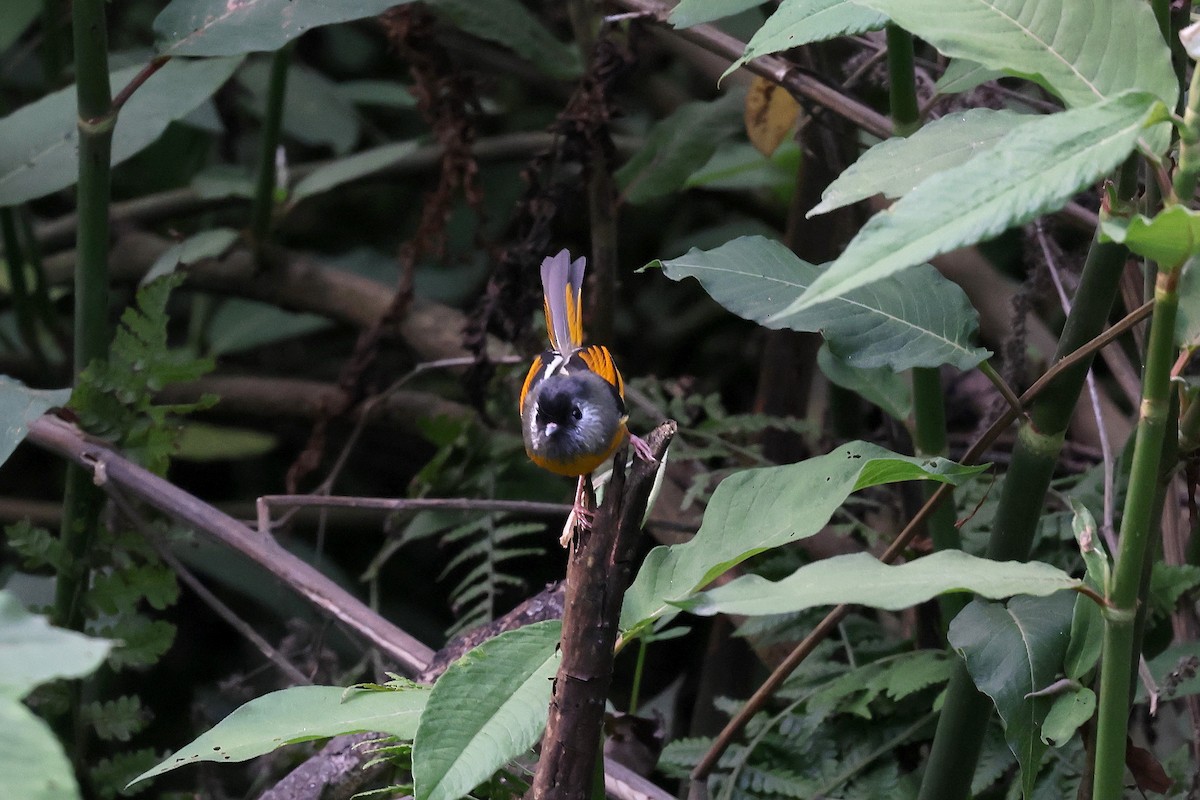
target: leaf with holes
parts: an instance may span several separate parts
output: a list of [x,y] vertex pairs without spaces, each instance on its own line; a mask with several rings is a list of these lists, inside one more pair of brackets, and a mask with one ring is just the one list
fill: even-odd
[[759,553],[817,534],[852,492],[872,486],[908,480],[931,480],[958,485],[987,467],[965,467],[941,458],[925,459],[898,455],[871,443],[852,442],[826,454],[796,464],[740,471],[722,481],[712,495],[699,530],[693,539],[677,545],[656,547],[650,552],[625,596],[621,619],[622,631],[641,631],[658,620],[678,614],[677,604],[734,566]]

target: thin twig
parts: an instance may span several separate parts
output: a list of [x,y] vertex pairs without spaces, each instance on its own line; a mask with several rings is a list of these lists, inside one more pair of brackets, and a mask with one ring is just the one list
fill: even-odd
[[131,79],[129,83],[118,92],[112,101],[112,114],[118,113],[123,106],[137,89],[141,87],[149,78],[171,60],[171,56],[161,55],[154,58],[149,62]]

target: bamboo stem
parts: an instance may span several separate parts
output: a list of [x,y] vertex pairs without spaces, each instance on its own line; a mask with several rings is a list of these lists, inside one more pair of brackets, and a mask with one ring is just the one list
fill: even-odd
[[260,248],[265,243],[270,232],[273,214],[276,204],[276,153],[280,140],[284,103],[286,96],[288,70],[291,62],[292,44],[288,44],[276,51],[272,58],[267,100],[261,136],[256,186],[251,217],[251,235],[256,247]]
[[1123,780],[1135,634],[1135,620],[1158,484],[1159,467],[1170,403],[1170,370],[1173,359],[1173,335],[1178,302],[1178,281],[1180,269],[1160,269],[1155,288],[1155,309],[1151,323],[1141,405],[1124,515],[1122,519],[1120,545],[1108,598],[1110,607],[1104,610],[1105,630],[1097,724],[1094,800],[1119,800],[1123,795]]

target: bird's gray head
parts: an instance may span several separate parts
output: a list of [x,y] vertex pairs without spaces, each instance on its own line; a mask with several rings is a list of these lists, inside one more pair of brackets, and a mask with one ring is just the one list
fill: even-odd
[[598,452],[607,448],[616,434],[620,418],[612,388],[601,378],[592,372],[549,376],[538,385],[534,402],[529,404],[524,433],[533,450],[551,458],[567,460],[583,454]]

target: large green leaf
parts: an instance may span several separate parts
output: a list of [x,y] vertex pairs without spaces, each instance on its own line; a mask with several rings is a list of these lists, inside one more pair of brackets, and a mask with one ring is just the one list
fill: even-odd
[[935,89],[938,94],[946,95],[966,92],[987,81],[1004,76],[1003,71],[989,69],[968,59],[958,58],[951,61],[942,75],[936,82]]
[[506,632],[473,649],[449,667],[435,685],[414,740],[412,757],[414,793],[417,800],[458,800],[508,762],[534,746],[545,726],[554,674],[561,656],[558,650],[562,622],[549,620]]
[[581,73],[582,65],[578,50],[559,41],[526,6],[516,0],[428,0],[430,6],[439,14],[467,33],[504,46],[531,62],[549,76],[564,79],[573,79]]
[[4,463],[27,434],[29,424],[51,407],[65,405],[70,396],[71,389],[53,390],[42,390],[30,389],[16,380],[0,374],[0,418],[3,422],[2,436],[0,434],[0,464]]
[[977,315],[962,290],[928,264],[793,314],[781,314],[819,280],[823,268],[802,260],[779,242],[757,236],[739,237],[709,251],[693,249],[680,258],[657,261],[671,280],[695,277],[716,301],[734,314],[772,327],[822,333],[834,353],[856,367],[869,368],[885,366],[897,371],[917,366],[935,367],[947,362],[963,370],[976,366],[989,352],[970,343],[977,327]]
[[824,559],[802,567],[780,581],[771,581],[754,574],[742,576],[729,583],[678,602],[679,606],[693,613],[708,615],[722,613],[754,616],[799,611],[816,606],[846,603],[890,610],[907,608],[948,592],[973,592],[987,598],[997,599],[1020,594],[1045,595],[1079,586],[1081,582],[1056,567],[1040,562],[998,562],[947,549],[901,565],[886,565],[867,553],[855,553]]
[[272,751],[284,745],[350,733],[377,732],[391,735],[401,739],[411,739],[430,694],[428,687],[415,685],[394,691],[356,690],[332,686],[299,686],[273,692],[246,703],[188,745],[133,780],[132,784],[199,761],[240,762]]
[[723,139],[741,127],[744,96],[741,92],[730,92],[711,102],[698,101],[684,104],[652,128],[643,147],[615,174],[627,202],[637,204],[678,191],[692,174],[708,162]]
[[[0,206],[17,204],[73,185],[78,174],[78,135],[75,86],[48,95],[0,120]],[[234,59],[172,60],[156,72],[131,97],[119,115],[113,139],[112,164],[119,164],[158,139],[169,123],[186,115],[208,98],[229,78],[241,60]],[[131,67],[113,72],[110,79],[114,88],[121,89],[140,71],[140,67]]]
[[784,0],[748,42],[743,55],[723,73],[727,75],[754,58],[814,42],[881,29],[888,23],[886,16],[855,0]]
[[725,479],[714,492],[697,535],[683,544],[655,547],[648,555],[624,599],[620,628],[628,632],[678,612],[672,604],[684,599],[732,567],[758,553],[817,534],[852,492],[871,486],[901,481],[926,479],[957,484],[985,468],[965,467],[941,458],[927,459],[901,456],[871,443],[853,442],[826,454],[795,464],[741,471]]
[[963,163],[992,147],[1017,126],[1037,118],[1031,115],[980,108],[948,115],[929,123],[909,137],[893,137],[874,146],[843,172],[822,192],[822,201],[806,214],[811,217],[878,194],[891,198],[903,196],[929,176]]
[[273,51],[305,32],[317,27],[375,16],[393,6],[405,4],[408,0],[341,0],[337,2],[308,2],[292,0],[240,0],[234,3],[223,0],[172,0],[153,22],[158,51],[175,56],[218,56]]
[[1075,193],[1110,172],[1130,154],[1150,117],[1164,112],[1162,104],[1146,93],[1127,93],[1088,107],[1045,116],[1018,126],[991,149],[962,164],[929,177],[890,208],[875,215],[859,232],[840,257],[794,302],[775,315],[773,320],[828,301],[948,251],[992,237],[1013,226],[1023,224],[1042,214],[1061,208]]
[[19,702],[6,698],[0,698],[0,777],[3,796],[23,800],[75,800],[81,796],[73,769],[58,740],[47,724]]
[[956,616],[949,627],[948,641],[962,656],[976,686],[993,700],[1005,728],[1005,737],[1021,768],[1021,784],[1027,797],[1032,787],[1046,746],[1041,737],[1042,724],[1053,703],[1050,697],[1029,695],[1044,689],[1054,681],[1062,666],[1072,614],[1074,594],[1064,592],[1043,598],[1017,597],[1005,604],[975,600]]
[[46,618],[27,612],[13,595],[6,591],[0,591],[0,699],[19,700],[39,685],[60,678],[77,678],[91,673],[102,663],[114,644],[109,640],[90,637],[77,632],[51,626]]
[[1179,93],[1169,53],[1149,5],[1141,0],[891,0],[855,0],[865,6],[873,8],[952,58],[965,58],[988,67],[1031,78],[1064,99],[1069,107],[1087,106],[1130,89],[1152,93],[1172,109]]

